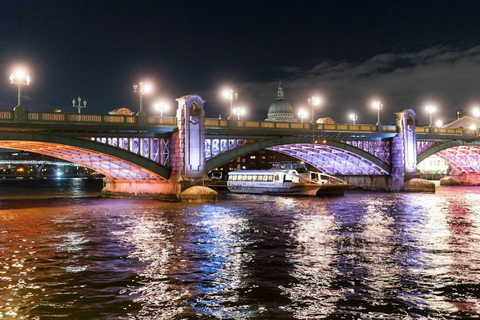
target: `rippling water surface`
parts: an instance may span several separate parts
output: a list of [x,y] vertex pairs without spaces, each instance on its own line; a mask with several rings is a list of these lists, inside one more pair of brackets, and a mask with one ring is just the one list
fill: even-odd
[[[216,204],[189,205],[148,200],[83,198],[77,196],[92,195],[101,188],[101,182],[69,181],[57,182],[0,182],[0,318],[13,319],[363,319],[468,319],[480,317],[480,187],[438,188],[436,194],[416,194],[351,192],[340,198],[289,198],[243,195],[227,195]],[[44,198],[52,192],[55,198]]]

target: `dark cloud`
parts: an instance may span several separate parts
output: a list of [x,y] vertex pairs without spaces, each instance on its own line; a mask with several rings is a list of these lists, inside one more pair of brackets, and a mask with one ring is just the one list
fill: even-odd
[[[359,116],[359,121],[365,123],[376,123],[376,114],[370,104],[373,99],[380,99],[384,104],[382,115],[382,123],[393,123],[395,119],[394,112],[407,108],[415,109],[420,123],[426,123],[429,119],[423,108],[426,103],[435,103],[438,107],[438,114],[434,117],[447,121],[454,117],[456,108],[470,109],[473,103],[480,103],[480,46],[460,49],[444,46],[436,46],[417,52],[393,53],[380,54],[360,63],[354,63],[347,61],[323,61],[308,68],[295,66],[285,66],[283,79],[266,82],[252,82],[239,84],[236,88],[240,95],[239,104],[249,105],[250,117],[259,120],[266,118],[269,104],[275,100],[278,80],[282,80],[286,98],[293,104],[296,110],[307,107],[307,98],[313,94],[323,95],[325,104],[317,109],[316,116],[331,116],[338,122],[345,122],[349,113],[354,110]],[[218,110],[227,105],[216,96],[216,92],[201,92],[209,97]]]

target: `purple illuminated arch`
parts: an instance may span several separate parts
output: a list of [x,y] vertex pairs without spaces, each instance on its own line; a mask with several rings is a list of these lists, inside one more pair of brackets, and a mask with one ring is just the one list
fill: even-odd
[[130,152],[96,142],[75,138],[56,136],[45,134],[19,133],[0,133],[0,148],[20,150],[27,151],[54,157],[78,164],[100,172],[113,179],[120,180],[161,180],[168,179],[170,175],[170,170],[159,164]]
[[291,156],[307,163],[326,173],[341,175],[380,175],[389,174],[391,169],[390,165],[381,159],[359,148],[347,143],[327,139],[319,143],[312,143],[311,138],[303,137],[280,137],[249,143],[225,152],[207,161],[206,168],[207,172],[219,167],[236,158],[264,149],[276,151]]
[[288,144],[271,147],[266,149],[282,153],[305,162],[318,169],[326,173],[334,175],[383,175],[389,173],[385,170],[371,161],[352,152],[333,146],[318,144],[310,144],[304,143],[302,144]]
[[452,166],[453,172],[468,173],[480,173],[480,147],[476,146],[456,146],[458,147],[453,147],[437,152],[439,153],[434,154],[444,160]]
[[452,172],[463,173],[461,172],[480,173],[480,141],[452,141],[441,144],[434,144],[428,149],[420,153],[417,157],[417,163],[420,163],[424,160],[433,155],[437,156],[444,160],[452,166]]

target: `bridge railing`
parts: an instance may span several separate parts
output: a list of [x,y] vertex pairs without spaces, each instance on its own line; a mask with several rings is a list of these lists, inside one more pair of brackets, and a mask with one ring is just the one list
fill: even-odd
[[465,135],[469,136],[470,135],[474,136],[476,135],[476,131],[474,130],[462,128],[447,128],[427,127],[429,126],[425,127],[421,126],[423,127],[416,127],[416,129],[415,130],[417,134],[435,134],[456,135],[460,135],[464,136]]
[[[27,110],[25,122],[28,123],[59,123],[80,124],[82,125],[87,124],[97,124],[116,125],[120,124],[133,125],[138,125],[138,117],[135,115],[114,115],[106,114],[108,115],[88,114],[68,113],[46,112],[28,112]],[[164,117],[148,117],[147,123],[151,125],[161,125],[176,126],[176,117],[170,116]],[[14,111],[0,111],[0,122],[14,122]]]
[[0,111],[0,120],[13,120],[13,111]]
[[[278,122],[242,121],[244,120],[235,121],[220,119],[206,119],[206,126],[209,127],[228,128],[249,129],[282,129],[305,130],[312,130],[312,123],[300,123]],[[314,130],[336,131],[355,131],[374,132],[378,132],[379,127],[375,125],[361,124],[336,124],[317,124],[314,126]],[[387,132],[397,132],[396,126],[382,126],[380,131]]]
[[[138,124],[138,117],[135,115],[108,115],[67,113],[45,112],[30,112],[26,111],[26,123],[65,123],[77,125],[100,124],[110,125],[109,126],[122,124],[123,125],[133,126]],[[244,130],[253,129],[306,130],[312,130],[312,123],[265,122],[257,121],[215,119],[207,118],[205,123],[206,127],[224,129],[240,129]],[[365,124],[348,124],[335,123],[331,124],[316,124],[314,130],[325,131],[376,132],[386,132],[393,133],[398,131],[395,125],[384,125],[379,127],[375,125]],[[437,134],[471,136],[476,136],[476,131],[463,128],[442,128],[422,126],[417,126],[415,130],[417,134]],[[177,126],[177,120],[175,116],[149,116],[147,119],[147,125]],[[0,111],[0,122],[7,123],[15,122],[14,111]]]

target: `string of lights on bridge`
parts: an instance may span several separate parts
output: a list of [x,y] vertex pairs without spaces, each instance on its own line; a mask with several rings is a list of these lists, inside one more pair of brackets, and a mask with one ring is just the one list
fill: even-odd
[[66,162],[47,161],[35,160],[0,160],[0,165],[15,165],[19,164],[26,165],[42,165],[63,166],[69,166],[80,167],[80,165],[74,163]]
[[[233,105],[238,101],[238,92],[232,89],[224,89],[223,94],[224,98],[229,101],[229,119],[235,115],[239,122],[246,113],[246,108],[243,106],[237,106]],[[10,83],[18,87],[18,106],[21,107],[21,95],[22,87],[30,85],[31,79],[25,70],[20,68],[10,75]],[[145,94],[149,94],[153,92],[153,84],[141,81],[137,86],[136,82],[133,86],[133,92],[139,94],[139,111],[136,115],[144,114],[143,107],[143,99]],[[311,108],[311,123],[314,123],[314,116],[315,108],[322,104],[322,98],[315,96],[307,98],[308,104]],[[478,133],[478,119],[480,116],[480,106],[476,106],[472,108],[472,114],[476,122],[468,128]],[[169,104],[164,101],[156,101],[154,104],[155,109],[159,112],[161,117],[163,117],[163,113],[169,111]],[[429,127],[434,127],[433,114],[438,110],[435,105],[429,104],[425,106],[425,110],[429,115]],[[374,100],[371,105],[377,112],[377,126],[381,125],[380,116],[380,112],[383,108],[383,103],[378,100]],[[79,114],[82,108],[86,108],[86,100],[82,106],[80,96],[76,105],[75,99],[72,101],[73,107],[78,109]],[[308,117],[308,113],[305,109],[300,109],[297,114],[303,124],[304,119]],[[359,116],[355,113],[351,113],[347,117],[355,124]],[[436,120],[435,126],[442,127],[444,123],[440,120]]]

